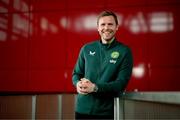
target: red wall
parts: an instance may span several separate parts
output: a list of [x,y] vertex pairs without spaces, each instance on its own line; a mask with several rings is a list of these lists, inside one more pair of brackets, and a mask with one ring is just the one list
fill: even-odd
[[180,67],[180,57],[179,53],[180,49],[179,45],[180,23],[179,25],[180,17],[179,13],[180,4],[179,0],[121,0],[123,1],[115,0],[49,0],[0,0],[0,92],[21,93],[21,92],[32,93],[61,92],[65,93],[70,92],[75,92],[74,88],[71,81],[71,74],[80,49],[83,44],[95,40],[99,38],[96,28],[96,18],[99,13],[104,10],[112,10],[118,14],[120,21],[120,27],[117,36],[118,39],[131,47],[133,52],[134,60],[134,67],[132,77],[127,89],[129,91],[180,91],[180,79],[179,81]]

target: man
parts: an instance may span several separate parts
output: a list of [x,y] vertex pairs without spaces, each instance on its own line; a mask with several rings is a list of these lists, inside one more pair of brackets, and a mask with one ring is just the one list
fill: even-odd
[[115,34],[118,29],[118,23],[117,16],[113,12],[109,11],[103,11],[99,16],[97,20],[97,28],[100,35],[101,39],[87,44],[82,47],[76,64],[73,73],[72,80],[73,78],[73,83],[76,87],[78,93],[77,97],[75,115],[75,119],[114,119],[114,97],[119,96],[124,90],[127,85],[131,75],[133,65],[132,56],[131,52],[129,48],[123,44],[117,41]]

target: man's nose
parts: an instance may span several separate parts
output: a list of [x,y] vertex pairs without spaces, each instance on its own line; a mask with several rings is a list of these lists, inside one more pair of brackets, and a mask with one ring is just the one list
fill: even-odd
[[109,29],[109,27],[110,26],[106,25],[104,27],[105,31],[107,29]]

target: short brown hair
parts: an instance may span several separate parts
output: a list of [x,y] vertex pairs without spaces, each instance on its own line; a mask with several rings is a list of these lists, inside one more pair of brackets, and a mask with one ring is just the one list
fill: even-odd
[[97,19],[97,26],[99,22],[99,20],[100,18],[106,16],[113,16],[115,21],[116,25],[118,25],[118,20],[116,14],[111,11],[104,11],[100,13]]

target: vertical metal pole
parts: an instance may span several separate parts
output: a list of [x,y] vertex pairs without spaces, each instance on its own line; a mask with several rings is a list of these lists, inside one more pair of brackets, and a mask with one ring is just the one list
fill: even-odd
[[120,100],[119,102],[119,98],[120,97],[116,98],[117,106],[117,120],[121,120],[119,118],[119,112],[120,108],[119,104]]
[[119,105],[119,98],[114,98],[114,120],[119,120],[119,108],[120,110]]
[[124,120],[124,113],[125,115],[124,110],[124,100],[118,97],[116,98],[114,98],[114,120]]
[[32,98],[32,120],[35,120],[36,118],[36,95],[33,95]]
[[62,95],[58,95],[58,112],[59,116],[58,119],[61,120],[62,120]]

